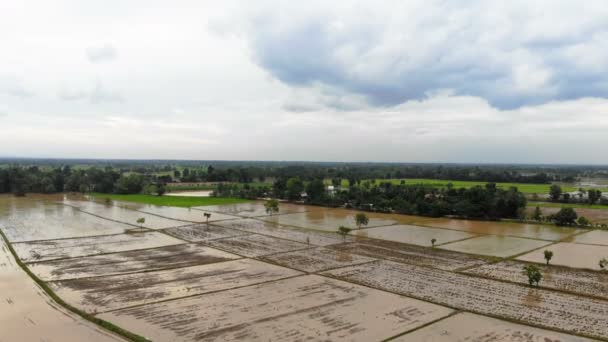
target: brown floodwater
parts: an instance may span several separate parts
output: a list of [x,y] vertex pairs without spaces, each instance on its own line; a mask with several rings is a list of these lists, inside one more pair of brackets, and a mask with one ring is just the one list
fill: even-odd
[[13,244],[13,247],[23,262],[36,262],[55,259],[68,258],[108,253],[173,245],[186,243],[183,241],[158,232],[148,232],[141,232],[93,237],[38,241],[18,243]]
[[596,270],[600,270],[599,264],[599,260],[608,257],[608,246],[592,245],[573,243],[558,243],[542,249],[531,252],[517,258],[519,260],[540,263],[545,263],[544,254],[545,249],[553,251],[554,254],[550,262],[551,264],[579,268],[583,268]]
[[0,237],[0,341],[64,341],[68,342],[95,341],[121,341],[123,340],[67,311],[52,301],[17,264],[4,241]]
[[[64,299],[69,303],[90,313],[96,313],[143,304],[148,304],[161,301],[251,285],[300,275],[300,272],[250,259],[240,259],[229,261],[165,270],[111,276],[60,281],[50,283],[51,287]],[[228,300],[225,305],[231,305]]]
[[477,236],[470,233],[461,231],[408,225],[393,225],[380,227],[363,229],[354,231],[355,236],[359,236],[392,241],[429,247],[433,245],[431,239],[435,239],[435,245],[443,244],[454,241],[461,240]]
[[[246,217],[266,216],[270,215],[266,211],[263,201],[254,201],[250,202],[231,204],[217,205],[194,207],[194,209],[198,209],[200,210]],[[312,207],[288,203],[279,203],[279,210],[278,214],[298,213],[307,211]]]
[[[342,209],[333,209],[321,207],[310,207],[305,213],[300,213],[270,216],[261,218],[267,221],[285,225],[289,225],[304,228],[336,232],[340,226],[345,226],[352,229],[357,228],[355,221],[355,215],[359,212],[357,211]],[[398,223],[395,219],[387,215],[375,213],[365,213],[369,218],[369,224],[363,227],[369,227],[389,225]]]
[[502,236],[488,235],[446,244],[438,247],[444,249],[459,252],[481,255],[501,257],[508,257],[526,252],[540,247],[549,245],[551,242],[546,241],[512,237],[508,236]]
[[604,245],[608,246],[608,231],[602,230],[595,230],[570,237],[564,240],[564,242],[570,242],[587,244],[591,244]]
[[385,292],[314,275],[306,275],[247,287],[116,311],[100,315],[100,317],[143,335],[155,341],[182,341],[187,340],[210,341],[309,341],[380,341],[446,316],[454,311],[447,308]]
[[590,342],[593,340],[542,329],[536,328],[478,315],[467,313],[461,313],[435,323],[411,333],[404,335],[391,341],[406,342],[442,342],[469,341],[518,342],[556,342],[560,341],[577,342]]

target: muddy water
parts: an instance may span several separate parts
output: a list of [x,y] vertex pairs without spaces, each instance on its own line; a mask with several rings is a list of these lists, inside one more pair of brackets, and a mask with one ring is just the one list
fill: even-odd
[[183,220],[191,222],[207,222],[207,218],[203,215],[206,213],[210,213],[209,222],[234,219],[238,218],[240,217],[213,212],[209,211],[199,210],[192,208],[187,208],[147,205],[140,208],[139,211],[178,220]]
[[409,334],[404,335],[394,340],[400,342],[438,342],[471,341],[532,342],[566,341],[571,342],[591,342],[592,340],[532,327],[468,313],[460,313]]
[[554,255],[550,262],[551,264],[579,268],[583,268],[596,270],[600,270],[599,263],[600,259],[608,257],[608,246],[590,245],[571,243],[558,243],[536,251],[531,252],[517,258],[519,260],[541,263],[545,263],[544,254],[544,250],[547,249],[553,251]]
[[166,246],[170,245],[183,244],[184,241],[176,239],[165,234],[154,232],[140,232],[135,233],[68,239],[52,240],[18,243],[13,244],[13,247],[23,262],[36,262],[64,258],[69,258],[115,252]]
[[239,219],[220,222],[216,223],[218,225],[239,230],[266,235],[319,246],[325,246],[353,240],[352,236],[348,236],[344,239],[335,232],[323,232],[304,229],[299,229],[292,227],[280,225],[272,222],[263,221],[256,219]]
[[83,320],[60,307],[49,298],[19,267],[16,263],[4,241],[0,237],[0,341],[64,341],[68,342],[95,341],[123,341],[118,338]]
[[[589,220],[594,223],[608,223],[608,208],[604,209],[579,208],[575,208],[575,210],[579,216],[583,216]],[[557,213],[561,208],[555,208],[545,207],[540,209],[545,216]],[[533,204],[527,208],[526,211],[528,214],[532,214],[535,210],[535,206]]]
[[58,198],[57,196],[43,196],[18,198],[11,196],[0,196],[0,225],[11,242],[91,236],[121,233],[132,227],[102,219],[82,212],[68,206],[59,205],[49,201]]
[[377,239],[386,240],[428,247],[432,245],[431,239],[436,239],[435,245],[437,245],[459,240],[465,239],[477,236],[469,233],[460,231],[409,225],[395,225],[364,229],[355,231],[354,234],[357,236],[367,237]]
[[309,341],[380,341],[450,314],[452,310],[442,307],[384,292],[313,275],[309,275],[232,290],[102,314],[101,318],[120,324],[128,329],[145,335],[155,341],[182,341],[186,340],[209,341]]
[[[336,232],[340,226],[344,226],[352,228],[357,228],[355,221],[355,215],[359,212],[355,211],[342,209],[331,209],[320,207],[310,207],[308,211],[303,213],[280,215],[261,218],[270,222],[274,222],[279,224],[290,225],[303,228]],[[365,213],[369,218],[369,224],[365,227],[383,226],[397,223],[397,221],[389,216],[375,213]]]
[[[262,201],[233,204],[220,205],[193,207],[200,210],[246,217],[267,216],[269,215],[266,210]],[[307,211],[312,207],[287,203],[279,203],[279,210],[278,214],[299,213]],[[276,213],[272,215],[278,215]]]
[[35,273],[39,278],[48,281],[88,277],[103,276],[156,270],[214,263],[239,258],[238,256],[215,249],[195,244],[188,244],[184,245],[175,245],[143,250],[138,250],[79,258],[75,258],[43,262],[28,265],[31,271]]
[[481,255],[501,257],[508,257],[526,252],[540,247],[549,245],[552,242],[504,236],[499,236],[489,235],[447,244],[437,247],[439,248],[459,252]]
[[[103,312],[136,305],[153,303],[155,302],[256,284],[269,281],[300,275],[300,272],[250,259],[240,259],[231,261],[166,270],[113,276],[61,281],[50,283],[51,287],[64,299],[75,306],[91,313]],[[229,307],[233,303],[229,300],[223,303]]]
[[589,232],[570,237],[564,240],[564,242],[570,242],[586,244],[591,244],[604,245],[608,246],[608,231],[602,230],[595,230]]

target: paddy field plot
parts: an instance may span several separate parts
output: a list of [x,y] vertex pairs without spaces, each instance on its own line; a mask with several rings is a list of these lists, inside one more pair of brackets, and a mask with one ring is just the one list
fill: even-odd
[[209,211],[199,210],[192,208],[171,207],[165,206],[157,206],[147,205],[138,210],[138,211],[163,217],[177,220],[200,223],[207,222],[207,218],[203,215],[207,213],[211,214],[208,221],[211,222],[223,220],[228,220],[238,218],[237,216],[228,215]]
[[[289,214],[264,217],[262,219],[267,221],[285,225],[289,225],[303,228],[327,231],[336,232],[340,226],[345,226],[353,229],[357,228],[355,221],[355,216],[358,212],[357,211],[342,209],[329,209],[321,207],[312,207],[304,213]],[[397,223],[398,222],[382,214],[370,213],[365,213],[369,218],[369,224],[365,227],[383,226]]]
[[[264,205],[264,202],[260,201],[255,201],[251,202],[239,203],[233,204],[192,207],[195,209],[229,215],[248,217],[269,216]],[[304,205],[300,205],[288,203],[279,203],[279,212],[272,215],[283,214],[298,213],[307,212],[310,208],[317,208]]]
[[455,242],[439,246],[438,248],[459,252],[480,255],[500,257],[509,257],[519,254],[551,244],[551,242],[545,241],[503,236],[488,235]]
[[379,341],[418,327],[450,314],[450,309],[397,295],[314,275],[306,275],[252,286],[187,298],[109,312],[99,316],[137,333],[142,334],[155,341],[218,341],[281,341],[285,340],[362,341]]
[[239,219],[215,223],[221,226],[274,237],[320,246],[325,246],[353,240],[353,237],[349,236],[344,239],[335,232],[323,232],[304,229],[281,225],[271,222],[254,219]]
[[155,232],[139,232],[135,233],[122,234],[93,237],[78,238],[51,240],[17,243],[13,244],[13,247],[23,262],[36,262],[48,260],[79,257],[83,256],[127,251],[129,250],[142,249],[180,244],[185,242],[161,233]]
[[484,341],[501,342],[591,342],[594,340],[537,328],[478,315],[467,313],[460,313],[392,340],[398,342],[453,342],[476,341],[480,342]]
[[217,225],[209,224],[201,224],[197,225],[194,225],[172,228],[164,230],[166,233],[181,239],[192,242],[203,242],[221,238],[225,238],[250,234],[250,233],[243,231],[232,229]]
[[[539,286],[583,295],[608,299],[608,272],[599,272],[595,271],[550,265],[537,265],[544,276]],[[524,284],[528,283],[527,277],[523,274],[523,267],[528,263],[517,261],[508,260],[497,263],[484,265],[466,270],[465,273],[501,280]]]
[[568,238],[563,241],[566,242],[571,242],[575,243],[588,244],[603,245],[608,246],[608,231],[604,230],[594,230],[589,232],[581,234],[576,235]]
[[381,240],[367,239],[358,242],[330,246],[329,248],[344,252],[352,253],[373,258],[384,259],[392,261],[453,271],[454,270],[476,266],[489,262],[489,260],[476,256],[433,248],[434,249]]
[[599,263],[600,259],[608,257],[608,246],[592,245],[573,243],[557,243],[540,250],[536,250],[516,258],[519,260],[538,263],[545,263],[544,254],[544,249],[551,250],[554,254],[550,264],[572,267],[575,268],[582,268],[596,270],[600,270]]
[[394,225],[357,230],[352,233],[356,236],[367,237],[377,239],[386,240],[429,247],[432,245],[431,239],[436,239],[435,245],[439,245],[454,241],[461,240],[477,236],[469,233],[460,231],[409,225]]
[[591,337],[608,338],[608,301],[584,297],[548,290],[476,277],[450,272],[387,261],[377,261],[323,272],[322,274],[427,301],[467,311],[516,321],[545,328],[574,332]]
[[0,236],[0,340],[5,341],[61,341],[70,342],[93,341],[103,342],[110,341],[122,341],[124,340],[81,318],[56,304],[40,287],[36,285],[28,275],[19,267],[4,240]]
[[134,228],[128,225],[102,219],[82,212],[72,207],[47,202],[37,201],[31,201],[29,205],[23,205],[12,210],[5,216],[0,216],[0,226],[11,242],[81,237],[90,236],[115,234],[122,233],[129,229]]
[[[300,275],[300,272],[250,259],[241,259],[217,263],[164,270],[120,275],[59,281],[49,283],[56,293],[69,303],[90,313],[103,312],[116,309],[146,304],[222,290],[256,284]],[[229,306],[233,303],[229,300],[225,304]]]
[[257,257],[277,253],[304,249],[314,247],[307,244],[256,234],[248,234],[250,235],[239,236],[228,238],[213,240],[206,242],[210,246],[243,256],[248,257]]
[[266,261],[280,265],[307,272],[317,272],[342,267],[354,265],[374,261],[375,259],[348,252],[319,247],[315,248],[276,254],[261,258],[262,261]]
[[36,263],[28,265],[31,271],[44,281],[62,280],[76,278],[93,277],[158,270],[213,263],[235,259],[240,257],[216,249],[196,244],[182,244],[142,250],[138,250],[107,254],[77,258],[63,259]]

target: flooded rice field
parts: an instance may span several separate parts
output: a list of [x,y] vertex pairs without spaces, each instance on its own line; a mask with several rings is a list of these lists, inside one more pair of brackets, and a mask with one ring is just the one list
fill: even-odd
[[[608,224],[608,207],[604,209],[600,209],[582,208],[574,208],[579,217],[583,216],[588,219],[593,223]],[[562,208],[552,207],[540,207],[543,216],[551,215],[556,213]],[[526,210],[527,214],[532,214],[535,209],[534,203],[529,203],[531,204]]]
[[463,268],[467,268],[477,266],[489,262],[490,260],[476,256],[448,251],[435,248],[426,248],[387,241],[369,239],[352,243],[342,244],[330,246],[330,248],[343,252],[354,253],[372,258],[382,259],[416,265],[423,266],[452,271]]
[[277,253],[304,249],[313,247],[310,245],[288,240],[276,238],[268,236],[256,234],[251,234],[249,235],[239,236],[235,237],[213,240],[206,242],[210,246],[243,256],[248,257],[257,257]]
[[104,319],[115,322],[120,322],[122,326],[157,341],[193,340],[204,341],[283,341],[323,340],[328,341],[379,341],[418,327],[448,315],[452,310],[424,302],[315,275],[309,275],[199,296],[116,311],[100,315]]
[[210,264],[165,270],[112,276],[59,281],[49,283],[56,293],[73,305],[91,313],[104,312],[117,309],[201,294],[261,283],[300,275],[300,272],[250,259],[241,259]]
[[235,255],[212,248],[195,244],[182,244],[156,248],[122,252],[78,258],[65,259],[35,263],[29,265],[30,270],[36,274],[40,279],[48,281],[61,280],[76,278],[95,277],[140,272],[182,267],[226,261],[241,258]]
[[370,262],[378,259],[376,259],[351,253],[347,251],[342,251],[320,247],[290,252],[275,254],[266,257],[262,257],[261,260],[266,261],[291,268],[307,272],[318,272],[336,268],[355,265]]
[[590,244],[603,245],[608,246],[608,231],[602,230],[595,230],[570,237],[564,240],[564,242],[570,242],[586,244]]
[[250,233],[243,231],[228,228],[221,226],[210,224],[200,224],[198,225],[193,225],[175,228],[166,229],[164,232],[177,238],[191,242],[197,242],[208,241],[216,239],[225,238],[250,234]]
[[23,262],[36,262],[56,259],[80,257],[84,256],[148,248],[159,247],[185,243],[182,241],[171,237],[165,234],[154,232],[138,232],[136,233],[122,234],[93,237],[51,240],[17,243],[13,244],[13,247]]
[[557,243],[541,250],[537,250],[521,256],[517,258],[519,260],[540,263],[545,263],[544,254],[543,255],[545,249],[551,250],[554,254],[551,260],[551,264],[559,265],[578,268],[583,268],[595,270],[600,270],[599,262],[601,258],[608,258],[608,246],[592,245],[573,243]]
[[367,237],[377,239],[386,240],[416,245],[429,247],[433,245],[432,239],[435,239],[435,245],[438,245],[460,240],[466,239],[477,236],[469,233],[460,231],[409,225],[394,225],[372,228],[367,228],[353,232],[357,236]]
[[0,236],[0,341],[63,341],[70,342],[93,341],[121,341],[123,340],[86,321],[59,306],[48,297],[17,264],[4,240]]
[[[355,221],[355,217],[357,211],[342,209],[331,209],[320,207],[310,207],[306,212],[302,213],[279,215],[264,217],[263,220],[280,224],[304,228],[333,232],[337,231],[340,226],[345,226],[353,229],[357,228]],[[382,226],[394,224],[398,222],[386,215],[375,213],[365,213],[369,218],[369,223],[366,227]]]
[[564,334],[552,331],[527,326],[478,315],[467,313],[459,313],[436,323],[400,337],[391,341],[404,342],[452,342],[456,341],[495,342],[590,342],[594,340]]
[[[548,288],[590,296],[608,299],[608,272],[596,272],[594,271],[549,265],[537,265],[543,274],[543,278],[539,286]],[[482,266],[466,270],[465,273],[473,274],[490,278],[525,284],[527,284],[527,277],[522,276],[523,267],[528,263],[517,261],[506,260],[498,263],[482,265]]]
[[[332,245],[343,242],[345,239],[334,232],[328,232],[314,231],[301,228],[297,228],[281,225],[271,222],[263,221],[255,219],[240,219],[215,223],[221,226],[244,231],[254,233],[276,237],[313,245],[322,246]],[[353,241],[352,237],[348,236],[345,241]]]
[[[245,217],[249,217],[268,216],[265,206],[263,201],[252,201],[243,203],[220,205],[193,207],[195,209],[229,215]],[[317,208],[308,206],[288,203],[280,203],[278,213],[274,213],[273,215],[277,215],[295,213],[300,213],[308,211],[311,208]]]
[[502,236],[489,235],[485,236],[479,237],[446,244],[438,247],[444,249],[458,252],[488,256],[505,257],[513,256],[551,244],[551,242],[546,241],[512,237],[508,236]]
[[[211,211],[199,210],[192,208],[171,207],[163,206],[157,206],[147,205],[139,209],[140,212],[147,213],[176,220],[201,223],[235,219],[239,217],[213,212]],[[206,213],[211,214],[208,220],[204,215]]]
[[322,274],[416,298],[472,312],[503,318],[546,328],[574,332],[593,337],[608,338],[608,301],[600,300],[547,290],[481,278],[471,277],[467,275],[387,261],[377,261],[375,262],[327,271]]

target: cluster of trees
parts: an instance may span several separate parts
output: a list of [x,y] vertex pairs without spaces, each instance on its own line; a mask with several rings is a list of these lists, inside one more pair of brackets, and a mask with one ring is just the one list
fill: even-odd
[[581,188],[575,195],[573,195],[567,192],[563,192],[562,188],[558,184],[554,184],[550,187],[550,191],[549,195],[551,200],[555,202],[572,203],[570,202],[594,204],[598,203],[608,205],[608,199],[603,197],[601,190],[595,189],[591,189],[585,190]]
[[50,168],[40,168],[36,166],[24,167],[12,166],[0,170],[0,193],[13,193],[17,195],[23,195],[28,192],[40,193],[73,192],[94,192],[128,194],[144,193],[165,194],[165,184],[155,176],[147,176],[135,173],[122,174],[110,167],[102,168],[93,167],[84,169],[73,169],[69,166],[61,166]]
[[416,185],[394,184],[387,182],[382,182],[374,186],[354,186],[344,189],[339,188],[332,192],[328,192],[322,179],[315,179],[305,182],[298,177],[293,177],[288,179],[280,178],[275,181],[272,187],[254,187],[238,185],[221,185],[214,193],[218,196],[232,196],[248,198],[270,197],[325,206],[344,206],[357,209],[437,217],[451,215],[462,217],[491,219],[506,218],[518,218],[523,217],[526,201],[526,197],[515,188],[504,190],[497,188],[494,183],[468,188],[456,188],[449,186],[445,188],[436,188],[425,185]]

